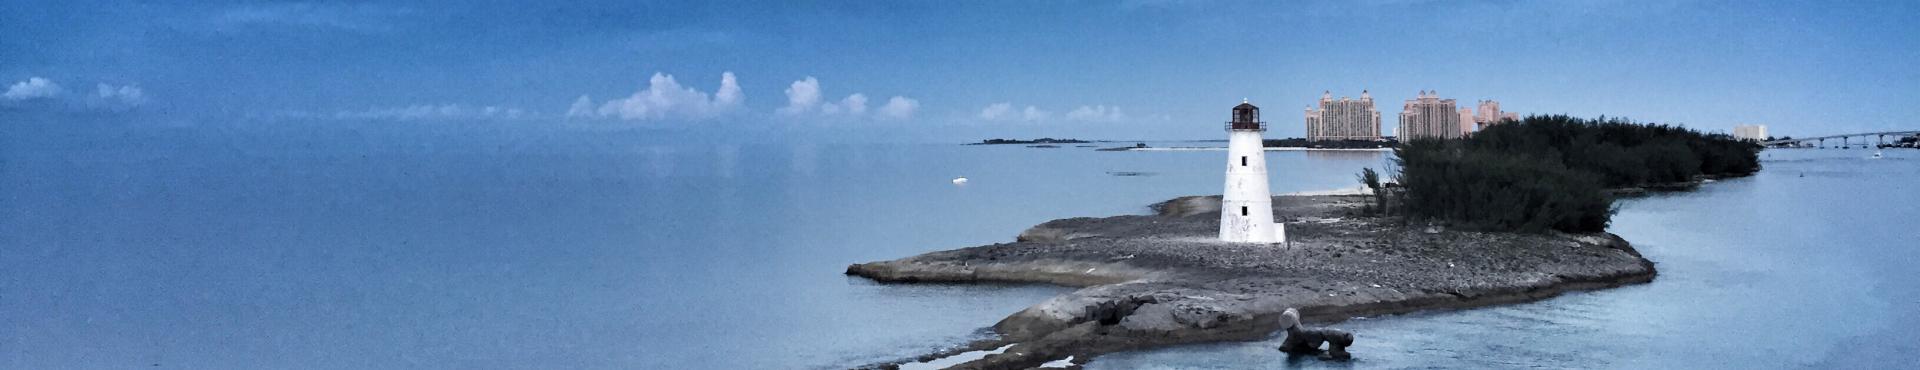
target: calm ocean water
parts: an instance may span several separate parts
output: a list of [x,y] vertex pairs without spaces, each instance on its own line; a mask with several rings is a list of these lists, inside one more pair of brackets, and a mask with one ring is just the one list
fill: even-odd
[[[939,144],[840,144],[788,139],[699,146],[639,133],[525,129],[289,128],[285,130],[15,125],[1,129],[0,144],[0,368],[540,368],[833,368],[899,358],[965,342],[1005,315],[1066,290],[1047,286],[883,286],[840,275],[846,264],[1008,240],[1029,225],[1061,217],[1143,213],[1147,204],[1174,196],[1218,193],[1221,152],[1100,152],[1069,146],[1057,149]],[[1858,151],[1775,151],[1758,177],[1721,182],[1694,192],[1627,201],[1613,227],[1661,265],[1662,276],[1652,284],[1491,309],[1375,318],[1340,325],[1360,332],[1359,367],[1686,367],[1901,366],[1920,353],[1902,333],[1920,329],[1913,310],[1919,294],[1913,181],[1920,178],[1920,157],[1903,151],[1872,162]],[[1287,361],[1267,343],[1231,343],[1112,355],[1093,362],[1096,368],[1268,367]],[[1359,167],[1380,166],[1385,155],[1371,152],[1272,152],[1278,192],[1349,188]]]

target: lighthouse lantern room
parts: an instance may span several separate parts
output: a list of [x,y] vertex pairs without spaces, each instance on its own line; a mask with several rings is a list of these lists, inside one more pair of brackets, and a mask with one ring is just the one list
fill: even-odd
[[1229,134],[1228,161],[1221,209],[1220,236],[1222,241],[1233,242],[1280,243],[1285,242],[1284,225],[1275,223],[1271,204],[1272,200],[1264,155],[1262,133],[1265,129],[1265,122],[1260,121],[1259,108],[1243,100],[1243,103],[1233,108],[1231,120],[1225,125]]

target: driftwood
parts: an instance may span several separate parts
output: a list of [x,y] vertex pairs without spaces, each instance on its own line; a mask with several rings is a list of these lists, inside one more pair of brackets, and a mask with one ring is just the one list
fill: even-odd
[[[1337,360],[1347,360],[1351,358],[1351,354],[1345,348],[1352,345],[1354,337],[1351,333],[1342,330],[1326,328],[1307,329],[1299,323],[1299,315],[1296,309],[1288,308],[1281,317],[1281,325],[1285,328],[1287,335],[1278,349],[1291,354],[1310,355],[1318,355],[1323,358]],[[1324,351],[1320,348],[1324,342],[1329,347]]]

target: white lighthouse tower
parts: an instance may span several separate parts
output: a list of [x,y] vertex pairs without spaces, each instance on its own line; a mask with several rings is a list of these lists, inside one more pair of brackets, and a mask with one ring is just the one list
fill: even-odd
[[1265,122],[1260,121],[1259,108],[1243,100],[1243,103],[1233,108],[1231,120],[1225,125],[1229,135],[1228,157],[1220,225],[1220,237],[1223,241],[1237,242],[1280,243],[1285,241],[1283,225],[1274,223],[1263,145],[1262,133],[1265,129]]

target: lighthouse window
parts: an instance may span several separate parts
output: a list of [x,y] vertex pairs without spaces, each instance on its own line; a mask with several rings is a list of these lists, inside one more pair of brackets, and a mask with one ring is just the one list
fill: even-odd
[[1240,207],[1240,213],[1244,216],[1248,216],[1249,212],[1248,207],[1244,206]]
[[1241,159],[1241,166],[1247,166],[1248,164],[1248,158],[1247,156],[1243,156],[1239,159]]

